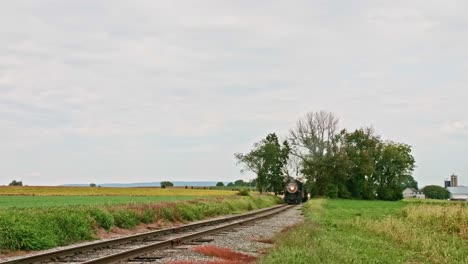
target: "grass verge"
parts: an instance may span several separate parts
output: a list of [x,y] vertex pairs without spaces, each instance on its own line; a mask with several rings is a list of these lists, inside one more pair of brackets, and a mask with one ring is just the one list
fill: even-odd
[[272,251],[262,259],[261,263],[468,263],[468,243],[467,239],[468,225],[468,207],[466,203],[417,203],[373,201],[329,200],[312,200],[305,204],[303,208],[305,217],[304,223],[294,227],[289,232],[280,234],[276,239],[277,243]]
[[76,206],[41,208],[5,208],[0,210],[0,253],[18,250],[40,250],[69,244],[74,242],[95,239],[97,233],[100,228],[111,230],[115,227],[130,229],[142,223],[167,222],[184,222],[233,213],[238,213],[271,206],[280,202],[278,197],[262,195],[254,195],[250,196],[227,196],[203,200],[155,203],[139,203],[115,206]]

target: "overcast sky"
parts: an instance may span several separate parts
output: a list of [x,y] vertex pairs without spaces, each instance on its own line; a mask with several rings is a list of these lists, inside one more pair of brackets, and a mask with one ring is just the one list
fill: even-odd
[[101,1],[93,0],[61,1],[14,1],[0,2],[0,186],[16,179],[30,185],[55,185],[69,183],[142,182],[168,180],[199,180],[230,181],[251,176],[240,173],[232,153],[249,151],[253,143],[274,131],[283,137],[307,111],[333,111],[341,120],[341,127],[351,129],[372,125],[382,137],[412,145],[417,165],[415,176],[420,185],[439,184],[453,172],[459,175],[459,183],[468,185],[468,28],[468,1],[407,1],[201,1]]

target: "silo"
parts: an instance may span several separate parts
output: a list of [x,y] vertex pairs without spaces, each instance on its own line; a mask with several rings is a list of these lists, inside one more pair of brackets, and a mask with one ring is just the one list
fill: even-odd
[[445,188],[450,187],[451,187],[451,181],[446,179],[444,182],[444,184]]
[[451,187],[456,187],[458,186],[458,182],[457,175],[453,174],[452,176],[451,174]]

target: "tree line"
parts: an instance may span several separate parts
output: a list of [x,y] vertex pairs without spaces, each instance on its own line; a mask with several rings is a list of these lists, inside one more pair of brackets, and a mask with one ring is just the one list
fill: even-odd
[[412,176],[415,165],[415,161],[411,153],[411,146],[406,144],[382,139],[371,127],[362,128],[351,131],[344,129],[339,130],[339,120],[333,113],[321,111],[311,112],[298,121],[295,128],[291,129],[287,139],[280,143],[276,133],[268,134],[265,139],[254,144],[253,149],[247,153],[236,153],[235,157],[240,164],[257,175],[256,180],[258,191],[263,192],[269,191],[277,194],[283,192],[286,183],[292,178],[299,178],[307,181],[306,185],[312,196],[319,196],[364,199],[395,200],[402,199],[402,190],[407,187],[417,188],[417,183]]

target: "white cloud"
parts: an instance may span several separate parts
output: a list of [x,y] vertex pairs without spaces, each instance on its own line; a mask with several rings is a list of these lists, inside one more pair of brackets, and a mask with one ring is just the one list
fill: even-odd
[[[66,182],[65,173],[84,181],[113,181],[137,173],[142,181],[157,175],[188,179],[194,170],[208,179],[218,180],[219,175],[240,176],[231,155],[271,132],[285,133],[306,111],[324,109],[338,113],[347,128],[373,124],[385,137],[413,144],[421,161],[438,153],[418,150],[429,144],[443,143],[447,134],[463,135],[464,124],[446,120],[463,120],[468,96],[466,89],[468,65],[465,2],[393,1],[389,2],[359,1],[352,4],[328,2],[300,1],[293,4],[282,1],[261,2],[243,1],[173,1],[165,3],[152,1],[51,1],[40,2],[22,1],[0,3],[0,135],[4,140],[0,156],[8,165],[0,169],[3,175],[21,175],[24,166],[40,171],[58,182]],[[436,179],[431,162],[418,164],[418,174],[430,174],[427,182]],[[173,154],[174,150],[185,163],[181,167]],[[211,159],[216,160],[216,166],[209,166]],[[156,157],[150,160],[134,156]]]
[[464,134],[468,132],[468,123],[467,121],[459,120],[458,121],[454,121],[445,123],[442,128],[442,131],[448,134]]

